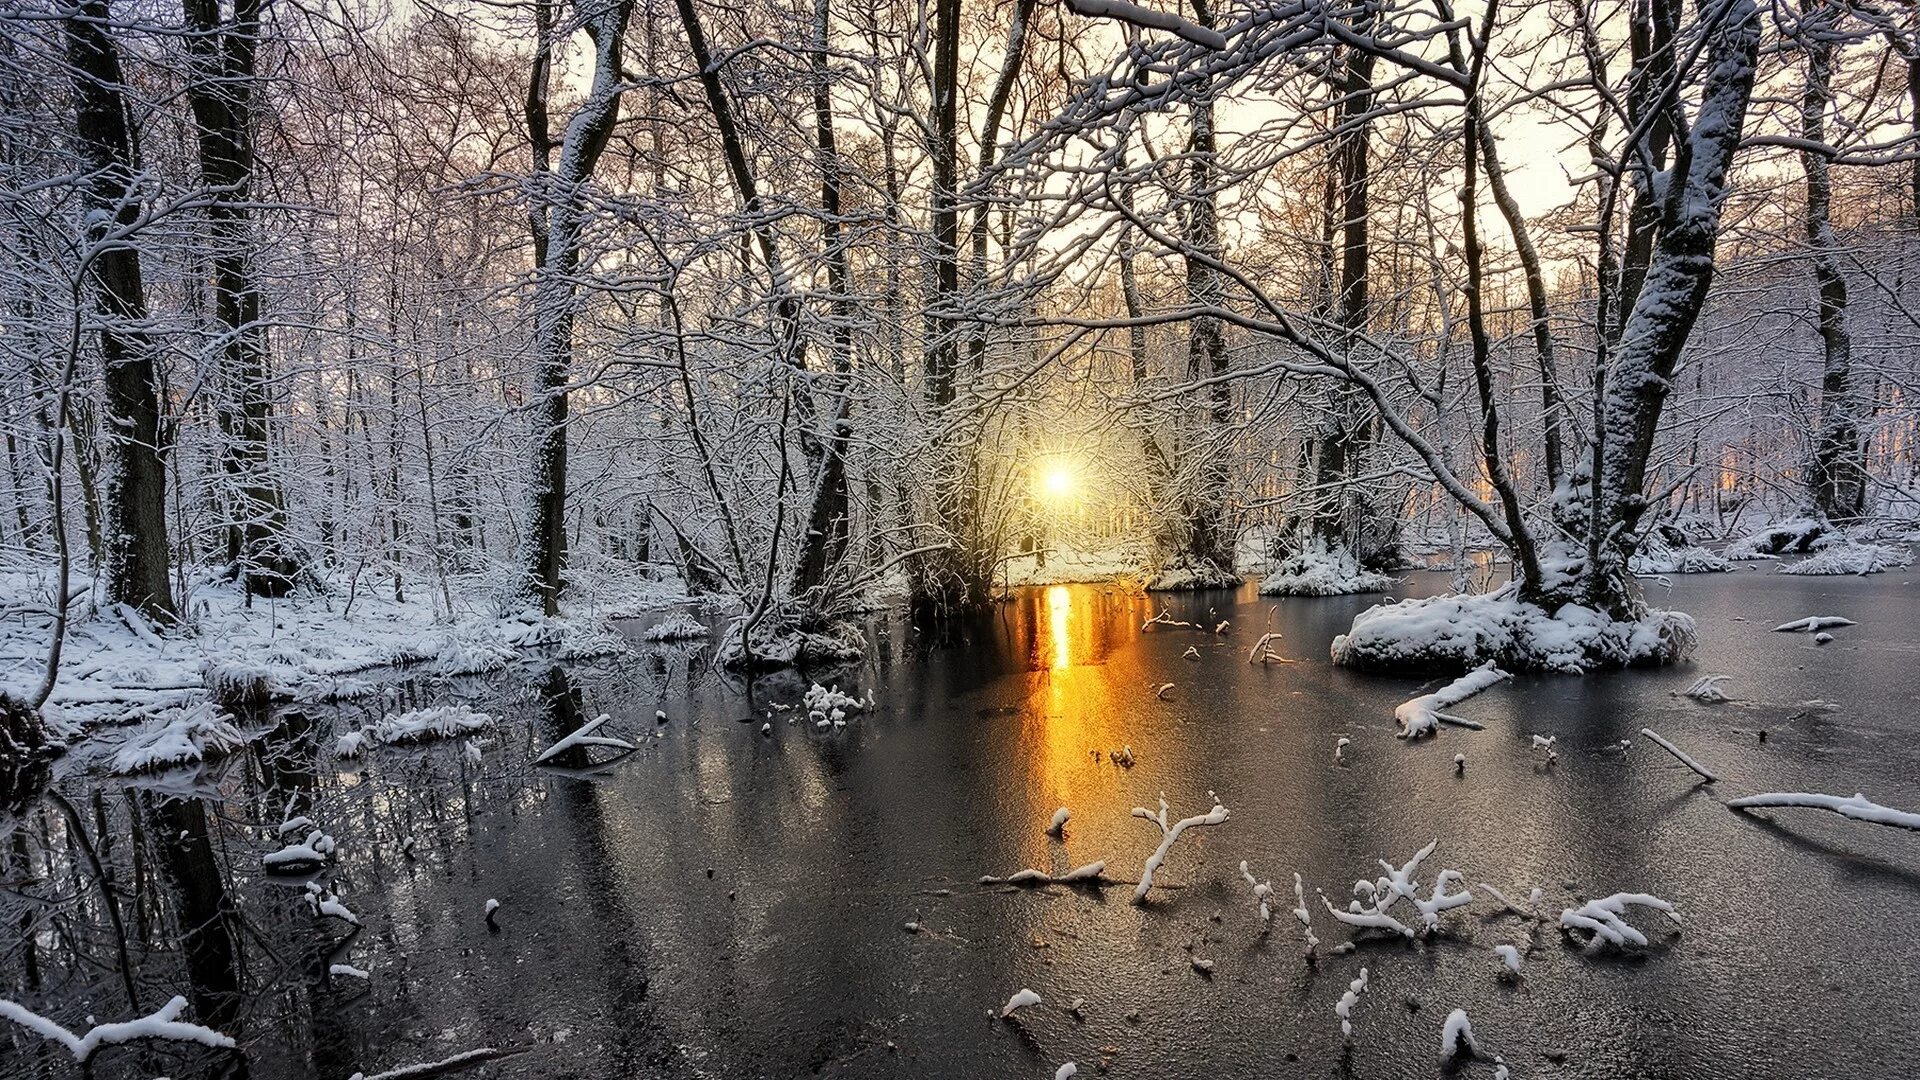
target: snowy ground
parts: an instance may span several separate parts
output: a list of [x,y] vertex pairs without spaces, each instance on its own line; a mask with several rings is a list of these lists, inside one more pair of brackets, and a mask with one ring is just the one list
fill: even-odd
[[[1325,662],[1327,644],[1371,598],[1139,597],[1089,587],[1020,593],[968,650],[926,654],[907,632],[883,636],[841,692],[876,703],[822,729],[808,721],[804,684],[783,675],[744,694],[689,653],[585,661],[558,682],[499,676],[410,691],[419,710],[457,689],[497,723],[476,740],[375,748],[349,762],[328,755],[332,735],[374,724],[397,705],[360,701],[305,706],[313,732],[277,731],[251,757],[174,787],[209,792],[225,877],[249,923],[242,1043],[260,1080],[374,1073],[500,1045],[525,1052],[489,1064],[482,1076],[1049,1076],[1072,1060],[1083,1076],[1435,1075],[1443,1025],[1456,1008],[1514,1076],[1903,1077],[1912,1075],[1911,1009],[1896,988],[1920,978],[1920,938],[1886,930],[1920,918],[1915,834],[1815,808],[1732,809],[1740,796],[1808,791],[1920,811],[1920,752],[1912,735],[1913,586],[1901,580],[1738,574],[1682,579],[1664,598],[1700,623],[1698,664],[1593,677],[1520,676],[1449,707],[1480,725],[1398,740],[1395,707],[1447,681],[1359,675]],[[79,971],[43,950],[43,987],[22,1002],[72,1030],[131,1017],[109,982],[112,936],[94,927]],[[1161,833],[1131,813],[1164,793],[1176,817],[1231,806],[1219,825],[1188,830],[1170,850],[1146,905],[1128,902]],[[261,876],[260,859],[317,829],[336,841],[320,898]],[[530,763],[563,729],[606,713],[607,765],[537,771]],[[135,944],[147,1009],[191,989],[163,933]],[[982,885],[979,878],[1032,867],[1058,877],[1098,861],[1114,884]],[[1356,879],[1372,890],[1361,916],[1391,918],[1414,934],[1336,924],[1320,899],[1344,908]],[[42,1080],[71,1074],[71,1057],[5,1057],[4,1073]],[[1848,617],[1829,643],[1772,628],[1808,616]],[[162,915],[173,907],[163,875],[122,875]],[[1295,663],[1249,664],[1252,643],[1267,633]],[[1730,701],[1706,704],[1683,693],[1709,671]],[[1713,772],[1712,784],[1642,734],[1645,726]],[[1365,966],[1346,1041],[1334,1012]],[[102,1080],[161,1074],[119,1054]],[[1310,911],[1318,958],[1312,966],[1294,904]],[[1238,867],[1270,887],[1268,922]],[[1584,918],[1626,942],[1592,949]],[[1225,635],[1178,626],[1218,616],[1232,622]],[[1406,596],[1445,586],[1443,574],[1408,581]],[[997,1019],[1022,987],[1042,1000]],[[1674,907],[1681,923],[1631,899],[1644,894]],[[165,1074],[192,1075],[192,1058],[176,1052]],[[148,800],[107,799],[114,820]],[[20,913],[0,895],[0,926]]]
[[[247,599],[234,584],[212,579],[196,581],[187,598],[185,625],[170,630],[151,626],[128,611],[100,607],[91,595],[76,600],[59,676],[46,716],[55,730],[70,734],[99,723],[125,723],[201,700],[223,681],[264,680],[278,699],[312,702],[366,693],[365,672],[405,664],[435,675],[472,675],[497,670],[532,650],[578,656],[620,647],[607,620],[651,611],[686,601],[678,579],[649,577],[637,571],[577,575],[560,619],[549,622],[505,612],[518,606],[503,604],[490,580],[451,581],[446,591],[418,586],[397,603],[388,584],[365,576],[356,584],[341,576],[324,591],[304,590],[280,600]],[[0,621],[0,687],[24,695],[40,685],[48,636],[47,618],[18,612]],[[45,612],[51,606],[52,574],[14,571],[0,573],[0,595]],[[89,583],[77,577],[74,588],[83,591]]]

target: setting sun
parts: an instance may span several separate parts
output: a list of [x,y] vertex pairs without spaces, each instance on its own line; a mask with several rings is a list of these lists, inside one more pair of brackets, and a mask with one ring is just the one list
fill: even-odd
[[1075,469],[1069,462],[1057,461],[1046,464],[1038,473],[1038,491],[1045,498],[1056,501],[1069,499],[1075,495],[1079,480]]

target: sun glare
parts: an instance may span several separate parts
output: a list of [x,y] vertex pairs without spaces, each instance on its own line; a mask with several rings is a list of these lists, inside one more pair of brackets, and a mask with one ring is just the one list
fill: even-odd
[[1078,477],[1072,465],[1065,462],[1053,462],[1047,464],[1038,474],[1038,486],[1040,494],[1049,500],[1060,501],[1070,499],[1075,495],[1078,484]]

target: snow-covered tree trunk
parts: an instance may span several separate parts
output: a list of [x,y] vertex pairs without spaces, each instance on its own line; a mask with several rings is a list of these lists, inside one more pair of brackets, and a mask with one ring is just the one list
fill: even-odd
[[150,618],[171,622],[176,612],[170,582],[166,506],[167,480],[163,454],[161,386],[155,348],[144,327],[148,314],[137,235],[142,219],[141,197],[136,188],[136,153],[121,87],[125,85],[117,47],[109,35],[109,0],[83,0],[65,15],[62,25],[73,90],[75,127],[88,175],[83,199],[85,240],[91,255],[89,275],[101,324],[99,340],[105,387],[103,427],[106,473],[104,490],[107,600],[130,605]]
[[1754,84],[1759,37],[1758,16],[1752,0],[1730,0],[1717,25],[1710,27],[1705,72],[1692,125],[1675,147],[1673,164],[1656,179],[1656,234],[1647,268],[1606,369],[1594,436],[1598,447],[1589,551],[1592,562],[1571,579],[1555,575],[1528,590],[1544,600],[1573,599],[1565,587],[1577,579],[1587,603],[1614,616],[1629,617],[1636,608],[1625,564],[1638,545],[1640,520],[1647,509],[1647,470],[1671,380],[1711,285],[1722,207]]
[[527,586],[548,616],[557,614],[567,556],[566,536],[568,420],[576,285],[585,212],[583,191],[614,129],[624,84],[620,67],[624,34],[633,0],[603,0],[600,7],[582,11],[583,25],[595,49],[589,90],[557,146],[558,163],[550,161],[555,147],[548,132],[547,101],[551,62],[552,5],[543,1],[536,8],[542,36],[527,94],[526,113],[534,157],[531,226],[537,265],[534,305],[534,413],[531,504],[523,563]]
[[1833,101],[1832,78],[1838,51],[1836,40],[1841,8],[1831,0],[1801,0],[1802,18],[1795,33],[1807,67],[1800,105],[1800,134],[1807,144],[1799,153],[1805,180],[1804,231],[1816,288],[1816,325],[1821,339],[1823,359],[1818,422],[1809,477],[1814,504],[1829,520],[1842,521],[1859,517],[1865,508],[1866,470],[1853,377],[1848,288],[1841,270],[1839,246],[1831,224],[1832,186],[1829,163],[1823,148],[1827,138],[1827,116]]
[[187,92],[195,122],[201,174],[209,193],[210,257],[216,316],[222,334],[220,364],[234,397],[219,412],[226,443],[222,458],[234,498],[228,532],[228,561],[251,593],[278,596],[290,588],[299,563],[286,536],[286,500],[269,467],[269,429],[272,413],[268,370],[270,351],[253,264],[256,240],[251,208],[254,162],[255,60],[260,29],[259,0],[235,0],[231,22],[223,18],[218,0],[183,0],[191,74]]

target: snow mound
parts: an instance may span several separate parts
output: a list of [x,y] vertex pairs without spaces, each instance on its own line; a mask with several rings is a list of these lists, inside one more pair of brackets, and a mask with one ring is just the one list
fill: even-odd
[[645,641],[658,642],[703,639],[708,636],[709,630],[704,624],[686,613],[676,613],[666,617],[643,632],[641,636]]
[[1260,583],[1259,593],[1270,596],[1331,596],[1387,591],[1398,583],[1393,577],[1363,568],[1352,554],[1344,549],[1330,552],[1321,544],[1312,549],[1283,559]]
[[210,701],[193,705],[176,707],[160,713],[158,726],[132,739],[115,753],[109,770],[117,775],[129,775],[178,765],[219,759],[239,748],[246,741],[237,728]]
[[1411,599],[1372,607],[1356,616],[1347,634],[1335,636],[1330,650],[1334,663],[1366,670],[1417,670],[1466,671],[1491,662],[1506,670],[1575,673],[1613,667],[1674,663],[1691,653],[1697,629],[1691,615],[1665,610],[1649,610],[1637,621],[1615,621],[1601,612],[1571,603],[1552,613],[1517,598],[1510,586],[1495,593]]
[[1779,574],[1821,576],[1862,575],[1874,574],[1910,565],[1913,560],[1909,553],[1897,547],[1867,543],[1837,543],[1828,546],[1806,559],[1779,568]]
[[1812,552],[1825,544],[1830,528],[1826,522],[1814,517],[1804,517],[1768,526],[1750,535],[1734,541],[1726,548],[1725,557],[1730,560],[1743,561],[1772,558],[1782,554]]
[[494,723],[490,715],[477,712],[462,704],[451,704],[426,709],[388,715],[376,724],[342,736],[336,742],[336,754],[341,757],[356,757],[366,749],[380,745],[421,742],[457,737],[479,732]]

